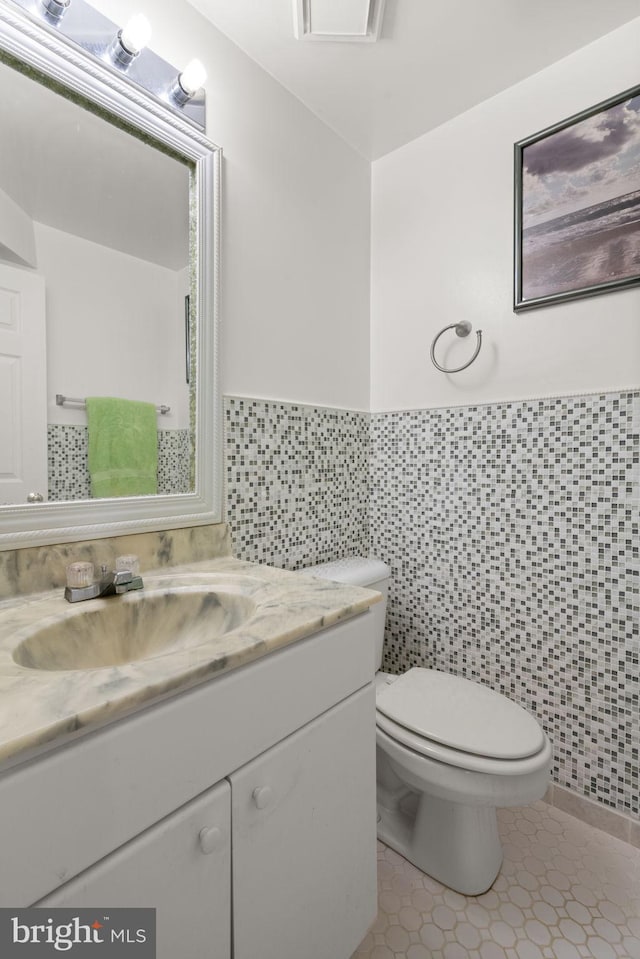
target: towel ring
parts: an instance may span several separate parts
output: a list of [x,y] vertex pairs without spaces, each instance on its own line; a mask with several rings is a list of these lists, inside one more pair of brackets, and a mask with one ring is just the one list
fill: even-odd
[[430,353],[431,359],[435,367],[440,371],[446,373],[457,373],[469,367],[476,359],[480,351],[482,343],[482,330],[476,330],[477,342],[476,348],[470,359],[464,364],[456,368],[448,369],[440,365],[435,358],[435,348],[438,340],[447,330],[454,329],[458,337],[464,337],[468,336],[472,329],[470,321],[462,321],[456,324],[452,324],[444,328],[437,334],[432,343]]

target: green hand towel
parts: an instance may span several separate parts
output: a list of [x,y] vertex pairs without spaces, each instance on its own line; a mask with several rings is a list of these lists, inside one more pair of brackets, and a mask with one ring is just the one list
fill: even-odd
[[88,456],[92,497],[130,496],[157,493],[157,427],[156,412],[154,404],[109,397],[89,397],[86,401],[89,437]]

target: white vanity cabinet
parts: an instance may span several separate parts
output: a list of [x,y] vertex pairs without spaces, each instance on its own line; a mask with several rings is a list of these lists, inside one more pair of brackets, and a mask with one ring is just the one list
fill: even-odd
[[374,653],[370,638],[370,612],[364,612],[193,688],[183,691],[0,774],[0,906],[156,907],[159,959],[349,959],[376,916],[375,718]]
[[128,904],[156,909],[156,957],[162,959],[229,959],[231,952],[231,854],[230,784],[224,781],[189,803],[37,903],[38,907],[98,907],[106,909]]

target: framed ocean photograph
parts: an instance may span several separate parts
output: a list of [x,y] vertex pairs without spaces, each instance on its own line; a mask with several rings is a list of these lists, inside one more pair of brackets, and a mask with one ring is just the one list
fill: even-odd
[[518,312],[581,297],[591,296],[640,284],[640,85],[515,144],[515,273],[514,310]]

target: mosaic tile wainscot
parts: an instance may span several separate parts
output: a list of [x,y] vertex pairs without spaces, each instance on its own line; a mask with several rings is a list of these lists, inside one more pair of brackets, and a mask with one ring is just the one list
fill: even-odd
[[[91,481],[88,464],[88,430],[86,426],[48,424],[48,501],[71,501],[91,498]],[[191,451],[189,430],[183,429],[170,430],[158,430],[158,494],[185,493],[190,492],[190,463]]]
[[386,667],[400,673],[413,664],[435,667],[488,684],[528,708],[538,717],[554,744],[553,781],[625,814],[639,815],[640,683],[638,661],[638,519],[640,393],[598,395],[373,415],[371,426],[371,552],[387,561],[393,570],[386,640]]
[[246,561],[261,562],[293,570],[331,560],[342,555],[367,555],[369,543],[369,417],[366,413],[229,396],[225,399],[226,497],[228,521],[231,525],[235,556]]
[[392,578],[385,648],[385,668],[398,673],[413,665],[431,666],[486,683],[535,713],[554,743],[554,782],[635,819],[640,817],[639,520],[640,393],[626,392],[415,411],[369,414],[231,397],[225,400],[227,507],[236,557],[294,569],[346,555],[376,555],[391,566]]

